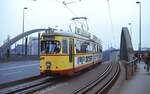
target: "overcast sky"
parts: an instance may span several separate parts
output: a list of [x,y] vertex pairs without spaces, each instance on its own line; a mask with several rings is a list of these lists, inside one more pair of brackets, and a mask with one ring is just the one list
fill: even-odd
[[[136,4],[136,0],[109,0],[110,8],[110,13],[109,10],[108,0],[79,0],[66,0],[39,0],[35,1],[29,0],[0,0],[0,13],[1,11],[0,18],[0,45],[2,45],[3,41],[7,39],[8,34],[12,38],[20,33],[22,33],[22,23],[23,7],[28,7],[28,8],[25,12],[25,31],[27,31],[33,29],[41,28],[54,27],[58,24],[58,28],[60,28],[64,30],[68,30],[68,27],[71,22],[71,18],[75,16],[86,16],[88,19],[88,23],[90,28],[90,32],[98,37],[102,40],[103,48],[104,49],[106,49],[111,46],[118,48],[120,47],[120,40],[121,28],[125,26],[129,27],[128,23],[132,23],[132,35],[133,45],[134,49],[137,49],[139,41],[138,42],[139,34],[139,5]],[[150,0],[141,0],[142,8],[142,47],[150,47],[150,38],[149,40],[150,32],[150,25],[149,27],[150,19],[150,13],[149,9],[150,9],[149,3],[150,5]],[[60,3],[63,1],[69,2],[72,1],[77,2],[75,3],[69,4],[67,5],[69,9],[68,9],[63,5]],[[72,13],[68,10],[71,9],[73,13]],[[111,25],[111,20],[109,19],[112,19],[112,23]]]

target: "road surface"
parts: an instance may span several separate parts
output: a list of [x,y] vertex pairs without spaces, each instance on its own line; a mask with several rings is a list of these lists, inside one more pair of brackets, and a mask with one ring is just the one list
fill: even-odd
[[40,74],[39,69],[39,61],[18,61],[16,62],[0,63],[0,84],[13,81],[18,80],[25,78],[26,78],[38,75]]

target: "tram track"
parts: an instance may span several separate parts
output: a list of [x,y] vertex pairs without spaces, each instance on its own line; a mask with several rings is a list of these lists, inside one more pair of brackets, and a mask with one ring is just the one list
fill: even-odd
[[[13,94],[11,93],[20,94],[25,94],[32,93],[36,91],[43,90],[48,87],[51,88],[49,87],[54,86],[62,82],[65,82],[69,80],[69,79],[73,79],[79,76],[80,75],[75,75],[75,76],[67,78],[67,77],[61,79],[53,78],[49,76],[41,77],[37,77],[36,79],[34,78],[33,80],[33,77],[31,81],[31,79],[27,79],[30,81],[25,81],[25,83],[22,83],[12,86],[0,88],[0,94]],[[115,67],[114,69],[114,64],[107,64],[109,65],[105,67],[103,71],[105,71],[101,73],[95,81],[90,81],[90,83],[87,83],[87,84],[72,92],[72,94],[78,94],[87,93],[91,91],[88,91],[93,89],[94,91],[93,87],[97,86],[95,85],[102,81],[106,78],[107,78],[108,75],[112,74],[112,71],[117,69]],[[104,88],[103,88],[104,90],[106,89]],[[107,86],[106,84],[105,86]],[[92,93],[88,93],[90,94]],[[99,94],[98,92],[97,94]]]
[[[94,69],[88,70],[72,77],[69,77],[69,79],[67,79],[64,81],[48,87],[37,91],[32,94],[46,94],[50,92],[54,92],[51,94],[71,94],[72,91],[75,90],[81,86],[89,82],[91,78],[93,79],[94,78],[94,79],[98,77],[100,74],[103,75],[109,70],[110,70],[112,66],[111,67],[111,63],[107,64],[106,64],[99,66],[101,67],[95,66]],[[92,77],[87,78],[86,75],[87,77],[89,73],[90,74],[92,73],[92,74],[96,72],[96,70],[97,70],[100,69],[102,70],[97,71],[99,75],[91,75]],[[79,81],[83,81],[83,79],[87,82],[81,82]]]
[[[19,84],[7,87],[0,89],[0,94],[10,94],[15,93],[20,94],[24,94],[33,92],[39,89],[41,89],[45,87],[54,84],[52,83],[56,83],[55,82],[52,77],[46,76],[44,77],[38,77],[37,79],[33,79],[29,81],[27,82],[26,80],[23,84],[22,82]],[[29,78],[27,79],[29,80]]]
[[120,65],[118,64],[115,69],[115,71],[113,75],[114,76],[111,76],[107,82],[102,86],[103,87],[99,89],[96,93],[97,94],[106,94],[107,93],[110,88],[111,90],[111,88],[115,82],[118,78],[120,73]]
[[114,83],[117,79],[119,75],[120,71],[120,67],[119,64],[115,65],[117,64],[112,64],[108,67],[107,68],[107,69],[95,79],[91,81],[90,82],[85,84],[86,85],[83,85],[79,88],[73,91],[71,94],[106,94],[108,90],[112,87]]
[[30,77],[26,78],[25,78],[18,80],[13,81],[0,84],[0,89],[1,89],[14,86],[17,85],[28,82],[42,78],[41,75],[37,75],[35,76]]

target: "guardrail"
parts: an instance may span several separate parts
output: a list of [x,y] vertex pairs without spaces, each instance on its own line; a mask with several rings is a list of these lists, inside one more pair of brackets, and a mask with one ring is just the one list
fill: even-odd
[[128,80],[132,75],[133,77],[134,72],[136,71],[137,67],[136,63],[138,59],[135,59],[126,63],[125,64],[125,74],[126,72],[125,79]]

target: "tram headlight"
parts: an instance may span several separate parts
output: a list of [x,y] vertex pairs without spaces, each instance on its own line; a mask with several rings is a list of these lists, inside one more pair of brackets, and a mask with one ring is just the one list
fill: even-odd
[[47,61],[46,64],[47,69],[50,69],[51,65],[51,62],[49,61]]

